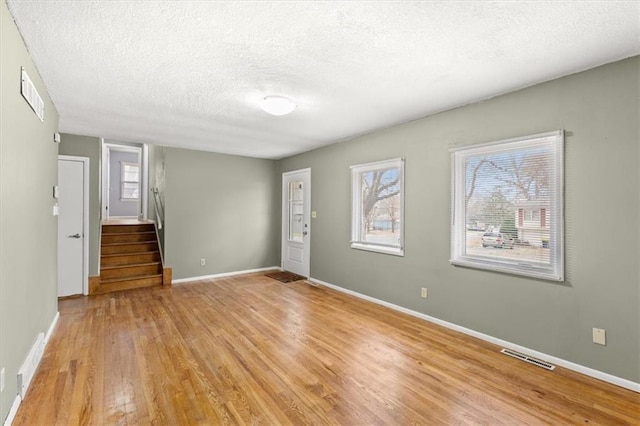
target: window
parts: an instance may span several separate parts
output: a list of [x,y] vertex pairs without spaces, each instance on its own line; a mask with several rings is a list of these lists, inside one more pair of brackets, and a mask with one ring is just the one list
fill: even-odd
[[560,281],[564,280],[563,213],[563,152],[564,136],[562,130],[548,133],[452,150],[452,167],[453,171],[451,264],[473,267]]
[[139,196],[139,166],[137,163],[121,162],[121,200],[138,200]]
[[394,159],[385,161],[352,166],[352,235],[351,248],[367,250],[402,256],[404,252],[403,243],[403,215],[404,159]]
[[525,220],[528,221],[539,221],[540,219],[540,210],[534,210],[529,209],[525,210]]

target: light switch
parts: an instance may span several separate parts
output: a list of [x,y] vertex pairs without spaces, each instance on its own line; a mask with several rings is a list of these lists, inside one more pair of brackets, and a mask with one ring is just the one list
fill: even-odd
[[316,211],[312,211],[311,213],[311,217],[315,219],[316,217],[317,219],[317,213]]
[[53,205],[53,216],[58,216],[59,214],[59,207],[57,203]]

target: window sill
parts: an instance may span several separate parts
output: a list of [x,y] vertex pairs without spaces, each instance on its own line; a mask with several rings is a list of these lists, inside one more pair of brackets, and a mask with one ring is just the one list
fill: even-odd
[[486,270],[514,275],[517,275],[558,282],[563,282],[564,280],[563,274],[559,274],[556,272],[546,269],[537,268],[532,265],[521,266],[523,265],[500,264],[496,262],[491,262],[473,259],[450,259],[450,265]]
[[403,248],[382,246],[378,245],[358,243],[351,243],[351,248],[361,250],[368,251],[397,256],[404,257],[404,252]]

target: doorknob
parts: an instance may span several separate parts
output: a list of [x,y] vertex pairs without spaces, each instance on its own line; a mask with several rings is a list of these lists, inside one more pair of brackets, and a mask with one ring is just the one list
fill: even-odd
[[74,238],[78,239],[82,237],[81,236],[79,233],[77,233],[73,235],[69,235],[68,238]]

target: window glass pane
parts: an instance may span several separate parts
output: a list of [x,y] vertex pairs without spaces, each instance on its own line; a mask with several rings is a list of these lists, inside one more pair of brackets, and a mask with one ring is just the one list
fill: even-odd
[[124,180],[126,182],[138,182],[138,175],[137,173],[129,172],[125,172],[123,181]]
[[400,256],[404,256],[403,237],[403,201],[404,159],[396,159],[351,166],[352,178],[352,231],[351,248],[373,251]]
[[289,209],[289,241],[303,242],[303,225],[304,189],[302,181],[293,181],[289,183],[288,189]]
[[139,187],[137,183],[133,183],[123,182],[122,185],[122,193],[121,198],[124,199],[138,199],[139,195]]
[[[466,236],[466,253],[473,255],[514,259],[550,264],[550,252],[547,243],[544,247],[542,242],[549,239],[549,229],[540,227],[540,209],[549,210],[550,178],[549,157],[552,153],[550,147],[534,148],[467,157],[465,166],[467,203],[466,216],[467,229]],[[524,210],[524,219],[520,221],[519,210]]]
[[361,224],[360,241],[374,243],[400,247],[400,167],[363,172],[360,176],[362,192],[361,197]]
[[139,167],[137,164],[129,163],[122,163],[122,181],[127,182],[139,182]]

